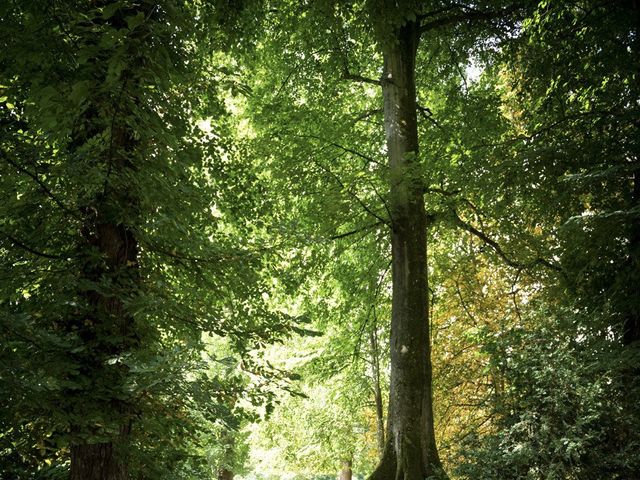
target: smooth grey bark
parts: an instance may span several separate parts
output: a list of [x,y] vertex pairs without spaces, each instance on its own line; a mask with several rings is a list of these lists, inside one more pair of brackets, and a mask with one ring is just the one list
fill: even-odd
[[427,477],[441,475],[442,469],[435,441],[432,399],[432,375],[428,313],[427,254],[427,221],[424,202],[424,189],[419,167],[415,73],[415,63],[420,31],[419,23],[408,21],[394,31],[394,38],[382,39],[384,66],[381,82],[384,100],[384,123],[390,174],[390,209],[392,217],[392,313],[390,347],[391,361],[388,436],[384,455],[377,469],[371,476],[371,480],[423,480]]

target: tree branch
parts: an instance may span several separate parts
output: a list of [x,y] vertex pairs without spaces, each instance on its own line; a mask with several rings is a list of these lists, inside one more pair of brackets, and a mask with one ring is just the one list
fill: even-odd
[[380,86],[382,85],[381,81],[373,79],[359,75],[350,73],[348,69],[345,67],[342,78],[346,80],[349,80],[361,83],[365,83]]
[[345,152],[350,153],[359,157],[371,163],[382,166],[386,166],[387,165],[363,153],[353,149],[331,141],[329,141],[321,137],[315,135],[303,134],[297,134],[296,136],[303,138],[310,138],[324,142],[328,145],[341,149]]
[[383,205],[391,222],[393,222],[393,216],[385,198],[378,191],[373,183],[370,179],[366,179],[376,195]]
[[429,187],[425,189],[425,193],[435,193],[448,197],[455,196],[461,193],[463,191],[461,190],[457,190],[451,191],[445,190],[441,188],[435,187]]
[[385,219],[379,215],[375,212],[369,207],[354,193],[348,188],[345,185],[337,175],[329,169],[316,160],[312,161],[323,170],[333,177],[335,181],[339,184],[341,188],[349,194],[365,211],[378,220],[384,224],[390,227],[390,221]]
[[337,234],[330,237],[328,238],[331,240],[336,240],[348,237],[349,236],[353,235],[377,226],[383,224],[379,221],[375,222],[341,234]]
[[510,267],[518,269],[529,269],[537,265],[541,265],[557,272],[562,272],[561,267],[542,258],[538,258],[527,264],[522,263],[512,259],[506,254],[497,242],[489,237],[484,233],[460,218],[455,210],[452,210],[454,220],[457,225],[475,236],[481,240],[487,245],[491,247],[498,256]]
[[364,112],[357,116],[353,121],[354,124],[360,121],[366,120],[368,118],[372,116],[383,112],[383,110],[379,108],[377,109],[371,109]]
[[420,34],[442,27],[453,25],[464,22],[473,22],[479,20],[491,20],[505,16],[515,12],[524,5],[517,3],[499,10],[492,10],[482,11],[463,6],[460,7],[461,11],[457,13],[446,16],[421,23],[420,28]]
[[421,116],[426,120],[433,124],[434,126],[443,131],[446,131],[444,127],[439,124],[433,117],[433,113],[428,107],[424,107],[418,104],[417,103],[416,107]]
[[60,255],[48,254],[37,250],[25,244],[14,237],[4,232],[1,232],[5,237],[15,245],[28,252],[37,256],[45,258],[58,260],[66,257]]

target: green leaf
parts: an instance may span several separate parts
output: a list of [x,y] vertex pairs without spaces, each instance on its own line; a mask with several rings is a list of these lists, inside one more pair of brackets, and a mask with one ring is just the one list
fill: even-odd
[[89,87],[90,83],[87,81],[81,81],[75,83],[72,87],[71,94],[70,92],[69,98],[74,104],[79,105],[83,103],[87,99],[89,92]]
[[145,16],[143,12],[140,12],[135,15],[126,17],[126,19],[127,25],[129,30],[133,30],[137,27],[141,25],[145,20]]
[[121,2],[115,2],[113,3],[108,5],[103,8],[102,18],[107,19],[111,18],[120,8],[121,6]]

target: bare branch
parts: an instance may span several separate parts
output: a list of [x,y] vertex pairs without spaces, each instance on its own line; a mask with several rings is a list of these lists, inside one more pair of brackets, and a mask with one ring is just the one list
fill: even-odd
[[347,188],[338,175],[337,175],[328,168],[316,160],[313,160],[316,165],[333,177],[336,182],[340,185],[342,189],[348,193],[366,212],[384,224],[390,226],[389,220],[385,219],[375,212],[367,205],[349,188]]
[[368,118],[372,116],[383,112],[383,110],[379,108],[377,109],[371,109],[364,112],[357,116],[353,121],[354,124],[360,121],[366,120]]
[[373,79],[359,75],[350,73],[346,67],[343,72],[343,79],[357,82],[362,83],[372,84],[378,86],[382,85],[381,81]]
[[435,187],[429,187],[425,189],[425,193],[436,193],[445,196],[449,197],[458,195],[463,191],[461,190],[457,190],[451,191],[445,190],[441,188]]
[[369,184],[373,190],[376,195],[383,205],[391,222],[393,223],[393,216],[385,198],[378,191],[373,183],[370,179],[367,179]]
[[436,127],[446,133],[450,133],[438,122],[437,122],[433,116],[433,112],[427,107],[424,107],[418,104],[417,103],[416,107],[418,111],[423,118],[431,123]]
[[456,293],[459,299],[461,305],[466,315],[470,318],[474,325],[474,326],[478,326],[478,321],[469,308],[465,299],[463,295],[462,290],[460,287],[460,279],[459,275],[455,282],[456,288]]
[[374,158],[367,155],[361,152],[334,142],[330,141],[318,136],[306,134],[307,135],[299,134],[295,136],[303,138],[310,138],[318,140],[324,142],[328,145],[341,149],[345,152],[350,153],[359,157],[371,163],[382,166],[386,166],[384,163],[379,161]]

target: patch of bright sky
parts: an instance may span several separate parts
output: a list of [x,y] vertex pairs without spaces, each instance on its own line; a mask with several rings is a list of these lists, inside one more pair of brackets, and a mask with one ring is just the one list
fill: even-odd
[[212,133],[212,131],[211,118],[207,118],[205,119],[201,119],[196,122],[197,127],[206,135],[208,135]]
[[236,132],[240,138],[252,139],[256,137],[256,133],[245,113],[247,105],[247,99],[241,95],[228,95],[225,99],[225,106],[232,115],[238,119],[236,126]]
[[477,62],[472,59],[470,63],[466,66],[465,73],[467,82],[470,84],[477,82],[482,74],[484,70],[484,66]]

